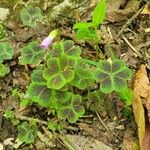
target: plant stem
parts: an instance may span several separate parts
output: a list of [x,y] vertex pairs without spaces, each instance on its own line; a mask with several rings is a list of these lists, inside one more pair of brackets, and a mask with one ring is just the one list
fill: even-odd
[[96,53],[96,58],[98,61],[99,55],[98,57],[99,51],[98,44],[95,45]]
[[86,59],[82,59],[84,58],[80,59],[82,62],[92,65],[97,66],[98,62]]
[[37,123],[40,123],[44,125],[48,125],[48,122],[40,120],[41,119],[34,118],[23,116],[19,114],[15,114],[15,117],[20,120],[33,121]]

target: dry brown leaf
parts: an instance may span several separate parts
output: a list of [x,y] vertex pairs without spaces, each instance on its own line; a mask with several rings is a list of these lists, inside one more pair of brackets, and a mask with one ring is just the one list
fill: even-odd
[[146,5],[142,11],[141,14],[146,14],[150,15],[150,3],[146,4]]
[[[150,124],[148,120],[148,115],[144,113],[144,108],[146,108],[149,115],[150,111],[150,86],[149,81],[146,70],[146,66],[145,65],[141,65],[139,69],[135,75],[135,77],[133,85],[133,90],[134,94],[132,104],[134,114],[136,123],[137,123],[138,129],[138,133],[140,146],[141,150],[150,150],[150,130]],[[148,140],[148,144],[147,142]]]
[[107,11],[106,20],[110,21],[111,22],[120,22],[126,20],[132,16],[135,12],[137,9],[139,5],[139,0],[129,1],[129,2],[125,8],[123,9],[119,9],[120,5],[121,5],[122,1],[118,0],[109,0],[107,6]]
[[111,150],[113,149],[103,143],[91,137],[86,136],[85,138],[85,136],[75,135],[66,135],[66,136],[68,143],[69,143],[75,148],[73,149],[80,150]]
[[145,65],[141,65],[139,70],[137,72],[135,76],[133,87],[135,92],[141,96],[141,97],[148,98],[149,96],[150,89],[149,80],[147,74],[146,67]]
[[140,147],[142,148],[142,144],[145,133],[145,119],[144,108],[142,102],[142,100],[139,95],[135,92],[134,93],[134,94],[132,102],[133,111],[136,123],[137,123],[138,129],[138,134]]
[[150,124],[147,116],[145,116],[145,135],[143,141],[142,145],[143,144],[142,146],[142,150],[150,150]]

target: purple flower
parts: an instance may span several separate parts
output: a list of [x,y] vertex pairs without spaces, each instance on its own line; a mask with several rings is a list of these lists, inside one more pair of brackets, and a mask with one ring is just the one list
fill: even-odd
[[40,46],[43,48],[48,49],[49,45],[52,43],[53,39],[53,38],[49,36],[45,38],[42,42]]
[[41,42],[40,47],[47,49],[48,49],[49,45],[52,43],[53,39],[57,36],[58,32],[58,29],[54,30],[51,32],[50,33],[48,37],[47,37]]

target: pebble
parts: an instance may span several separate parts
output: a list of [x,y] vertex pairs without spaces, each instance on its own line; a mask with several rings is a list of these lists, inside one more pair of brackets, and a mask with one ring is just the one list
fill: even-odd
[[4,150],[2,149],[4,148],[2,143],[0,143],[0,150]]
[[114,127],[119,130],[125,130],[125,129],[124,125],[121,125]]

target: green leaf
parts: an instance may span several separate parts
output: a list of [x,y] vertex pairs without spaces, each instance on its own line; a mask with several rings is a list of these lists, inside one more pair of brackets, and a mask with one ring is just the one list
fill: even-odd
[[90,108],[90,110],[94,112],[97,111],[102,114],[103,113],[105,112],[106,113],[110,107],[108,103],[111,103],[107,101],[108,95],[104,93],[99,90],[98,91],[90,92],[89,92],[87,96],[88,98],[88,105]]
[[58,122],[50,121],[48,123],[48,129],[54,131],[58,131],[62,129],[62,125]]
[[37,137],[38,128],[37,127],[36,123],[32,123],[28,124],[27,122],[23,122],[20,126],[19,124],[17,128],[19,132],[18,136],[19,140],[26,143],[27,144],[33,143],[35,138]]
[[12,123],[14,126],[18,124],[19,124],[19,120],[15,117],[14,112],[9,110],[6,110],[4,116],[5,117],[9,119]]
[[100,84],[100,88],[102,92],[107,93],[111,93],[113,91],[121,92],[127,88],[127,84],[126,80],[130,80],[132,75],[132,71],[128,68],[127,68],[125,63],[121,60],[117,60],[117,59],[113,61],[109,61],[105,60],[100,62],[99,63],[97,66],[97,70],[95,74],[95,78]]
[[[70,40],[65,40],[67,41],[63,41],[58,43],[54,43],[52,47],[52,49],[48,54],[46,59],[49,60],[47,59],[53,58],[55,57],[60,59],[61,63],[61,66],[65,66],[66,62],[70,67],[76,67],[78,63],[78,59],[80,58],[81,52],[81,48],[80,50],[79,46],[74,45],[74,42]],[[64,58],[64,62],[63,60]]]
[[0,77],[3,77],[10,72],[10,71],[9,67],[3,64],[0,64]]
[[40,47],[38,43],[34,41],[35,42],[31,42],[26,46],[22,48],[21,56],[19,58],[19,63],[22,65],[31,64],[36,65],[36,66],[40,64],[41,59],[43,58],[45,54],[45,50],[44,49]]
[[44,17],[43,18],[42,13],[39,7],[35,7],[29,6],[28,7],[22,10],[20,14],[21,20],[23,23],[23,25],[30,26],[28,27],[35,28],[37,26],[37,22],[42,22]]
[[9,43],[3,42],[1,42],[0,45],[0,63],[3,63],[4,60],[8,60],[12,59],[12,57],[14,53],[14,51],[12,47]]
[[30,99],[23,98],[19,101],[21,101],[20,104],[20,108],[22,109],[23,107],[23,109],[30,105],[32,103]]
[[92,23],[96,26],[100,25],[103,21],[105,17],[106,11],[106,0],[101,0],[97,5],[94,10],[92,16]]
[[74,76],[74,71],[73,71],[74,69],[70,63],[69,58],[70,57],[65,54],[63,55],[61,55],[60,58],[49,58],[47,61],[47,67],[48,68],[44,69],[43,73],[43,77],[47,80],[47,86],[52,89],[59,90],[62,88],[68,83],[73,80]]
[[1,23],[0,24],[0,39],[3,39],[6,35],[6,31]]
[[37,102],[40,105],[44,107],[48,107],[49,109],[51,102],[51,98],[53,94],[52,90],[47,87],[47,82],[43,77],[43,71],[41,70],[36,70],[32,73],[31,78],[32,82],[29,86],[27,90],[27,93],[31,98],[33,102]]
[[122,91],[117,93],[118,95],[121,99],[122,100],[124,101],[126,105],[130,106],[132,103],[133,96],[133,92],[132,89],[128,88],[126,88],[126,89]]
[[52,46],[52,48],[47,57],[47,59],[51,58],[52,57],[60,57],[63,52],[63,50],[60,44],[60,43],[55,42]]
[[75,70],[75,77],[70,83],[71,85],[76,87],[82,90],[83,90],[93,85],[94,83],[94,75],[91,68],[87,65],[85,64],[80,64],[75,68],[74,72]]
[[95,41],[99,40],[98,39],[97,31],[95,29],[91,29],[81,28],[82,29],[78,29],[78,31],[76,33],[76,38],[79,40],[93,41],[97,40]]
[[83,117],[81,116],[83,115],[85,111],[83,106],[81,106],[81,102],[82,102],[81,96],[77,95],[75,95],[71,93],[68,92],[68,94],[67,98],[63,101],[59,102],[61,101],[58,101],[58,107],[59,105],[58,109],[57,114],[58,112],[58,117],[61,119],[69,119],[67,120],[71,123],[75,123],[78,119],[79,117]]
[[67,56],[74,57],[75,58],[79,58],[81,54],[81,50],[79,46],[75,46],[73,41],[69,40],[67,40],[63,42],[62,45],[64,52]]
[[78,22],[80,23],[76,23],[73,27],[73,29],[77,29],[86,28],[93,27],[93,23],[91,22]]

